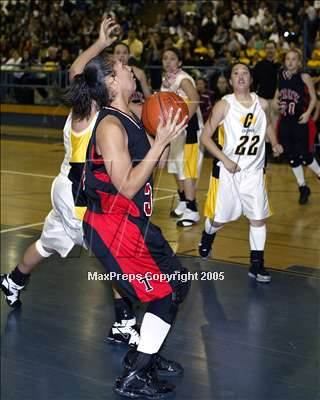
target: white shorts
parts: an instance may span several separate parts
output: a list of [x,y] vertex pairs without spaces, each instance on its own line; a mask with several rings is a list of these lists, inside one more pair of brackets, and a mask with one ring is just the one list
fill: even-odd
[[[51,200],[53,208],[47,216],[44,225],[40,239],[36,243],[36,247],[41,256],[48,257],[54,252],[58,252],[62,258],[67,256],[67,255],[75,245],[79,245],[85,247],[84,243],[82,225],[82,221],[76,217],[73,195],[72,192],[72,183],[66,176],[59,174],[52,183],[51,192]],[[50,252],[46,251],[47,248]]]
[[265,175],[263,169],[255,170],[245,170],[235,173],[229,173],[222,164],[220,167],[219,178],[211,177],[211,181],[204,212],[205,216],[217,222],[224,223],[236,220],[243,214],[249,219],[254,220],[262,220],[268,217],[272,214],[269,204],[265,182]]
[[[198,143],[186,144],[186,133],[187,132],[183,133],[173,141],[171,142],[167,165],[168,172],[177,175],[179,180],[191,179],[195,179],[199,178],[201,170],[203,158],[203,150],[199,143],[198,139]],[[199,130],[198,137],[201,132]]]

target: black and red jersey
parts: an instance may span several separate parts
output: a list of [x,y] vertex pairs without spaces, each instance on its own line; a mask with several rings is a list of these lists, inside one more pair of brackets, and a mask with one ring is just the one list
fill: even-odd
[[113,107],[104,107],[99,113],[88,148],[84,179],[83,183],[88,201],[88,209],[96,213],[115,214],[127,214],[139,218],[146,218],[150,216],[152,212],[152,177],[144,184],[132,199],[129,199],[119,192],[112,182],[112,172],[110,177],[106,169],[102,157],[96,153],[96,131],[98,126],[102,119],[110,115],[114,116],[120,120],[127,133],[128,141],[128,149],[132,162],[133,167],[137,165],[143,160],[150,148],[150,144],[141,121]]
[[285,70],[281,70],[279,74],[279,79],[278,83],[280,106],[280,112],[282,118],[286,118],[298,120],[301,115],[305,112],[308,106],[310,99],[309,93],[307,87],[303,81],[301,75],[301,71],[294,74],[290,74]]

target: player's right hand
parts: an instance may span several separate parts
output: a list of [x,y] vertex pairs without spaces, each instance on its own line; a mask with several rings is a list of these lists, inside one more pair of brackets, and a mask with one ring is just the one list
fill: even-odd
[[224,167],[229,171],[227,172],[233,173],[240,172],[241,170],[240,166],[236,163],[229,158],[223,161],[223,163]]
[[179,124],[178,122],[181,112],[180,107],[177,112],[173,116],[173,109],[171,106],[169,113],[166,123],[161,116],[159,117],[160,121],[156,133],[155,142],[160,144],[165,147],[172,141],[176,138],[185,130],[187,126],[188,116],[186,116]]
[[120,27],[115,21],[115,20],[109,17],[105,17],[102,21],[101,26],[100,24],[99,38],[98,40],[103,43],[105,47],[107,47],[111,45],[117,38],[116,32],[120,31]]

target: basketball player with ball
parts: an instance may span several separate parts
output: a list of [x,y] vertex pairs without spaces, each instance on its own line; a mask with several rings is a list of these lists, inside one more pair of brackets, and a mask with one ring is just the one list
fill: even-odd
[[187,116],[180,118],[181,109],[170,109],[165,120],[159,116],[155,138],[149,138],[140,120],[139,105],[134,105],[133,112],[128,101],[137,86],[131,69],[118,60],[106,60],[101,56],[86,65],[83,73],[90,77],[90,86],[100,88],[94,99],[99,105],[102,100],[108,105],[100,109],[88,147],[84,181],[84,188],[88,203],[83,222],[84,236],[89,247],[108,272],[116,276],[117,287],[133,302],[138,301],[149,304],[142,320],[138,347],[129,351],[126,357],[123,374],[117,380],[114,387],[115,392],[126,397],[163,398],[173,392],[173,385],[158,380],[157,374],[164,371],[168,375],[177,375],[182,373],[183,369],[178,363],[163,359],[159,352],[176,317],[179,306],[184,300],[189,290],[190,281],[183,278],[187,273],[163,236],[160,229],[151,223],[149,219],[152,213],[152,173],[169,144],[186,130]]
[[[236,220],[243,214],[249,219],[250,263],[249,276],[258,282],[267,283],[271,281],[271,277],[264,267],[264,251],[266,239],[266,219],[271,215],[265,183],[264,169],[265,165],[265,140],[269,139],[275,156],[283,152],[282,146],[278,143],[270,121],[267,101],[250,92],[250,87],[252,80],[249,68],[245,64],[237,63],[232,67],[230,82],[235,92],[225,96],[213,107],[211,115],[205,125],[201,139],[204,146],[215,158],[209,190],[205,206],[205,226],[199,246],[199,253],[204,259],[210,254],[216,234],[226,223]],[[219,126],[218,145],[212,140],[212,136]]]

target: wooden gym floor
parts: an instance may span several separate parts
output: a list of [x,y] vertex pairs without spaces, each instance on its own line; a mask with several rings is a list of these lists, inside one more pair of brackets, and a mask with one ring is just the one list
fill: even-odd
[[[165,235],[190,270],[209,278],[211,272],[224,272],[224,281],[196,280],[186,301],[181,309],[164,353],[182,363],[185,369],[185,376],[178,380],[175,399],[200,400],[316,400],[320,398],[319,376],[320,282],[320,184],[308,170],[306,176],[312,191],[309,205],[298,205],[298,191],[293,177],[287,166],[274,164],[268,166],[268,187],[274,215],[268,222],[268,235],[265,259],[274,279],[270,285],[259,285],[247,279],[248,249],[248,225],[244,218],[225,227],[216,237],[213,259],[205,261],[197,257],[197,246],[203,225],[180,230],[168,216],[173,205],[175,193],[173,179],[164,171],[158,179],[153,221],[161,227]],[[22,296],[23,306],[20,311],[11,311],[1,297],[1,400],[81,400],[116,399],[111,390],[114,380],[121,373],[121,359],[127,349],[106,344],[104,340],[113,319],[113,311],[109,283],[88,281],[87,271],[104,271],[95,259],[79,249],[74,249],[70,257],[63,259],[53,256],[33,273],[30,284]],[[1,272],[7,272],[18,262],[27,246],[39,236],[43,221],[50,208],[50,188],[53,177],[57,174],[63,157],[63,145],[59,142],[34,141],[20,138],[1,140]],[[210,174],[211,162],[207,158],[199,184],[198,199],[202,210]],[[137,315],[141,315],[142,309],[137,307]]]
[[[1,140],[1,223],[4,228],[13,230],[23,235],[23,226],[30,225],[40,231],[42,222],[50,209],[50,189],[52,180],[59,170],[64,154],[63,143],[53,142],[14,140]],[[298,203],[298,192],[293,175],[286,165],[269,164],[267,173],[270,201],[274,214],[268,221],[268,234],[265,258],[268,266],[283,270],[295,265],[320,269],[320,182],[306,169],[307,181],[311,188],[312,193],[309,204],[301,207]],[[169,214],[175,202],[175,190],[173,177],[164,171],[157,173],[157,187],[154,197],[156,201],[154,206],[153,221],[161,227],[166,237],[178,253],[196,256],[198,243],[203,226],[202,222],[195,227],[183,229],[177,229],[174,219],[169,219]],[[214,259],[247,264],[249,251],[248,244],[248,224],[244,217],[238,221],[227,225],[218,234],[215,242]],[[205,159],[197,197],[202,211],[208,185],[211,166],[211,159]]]

